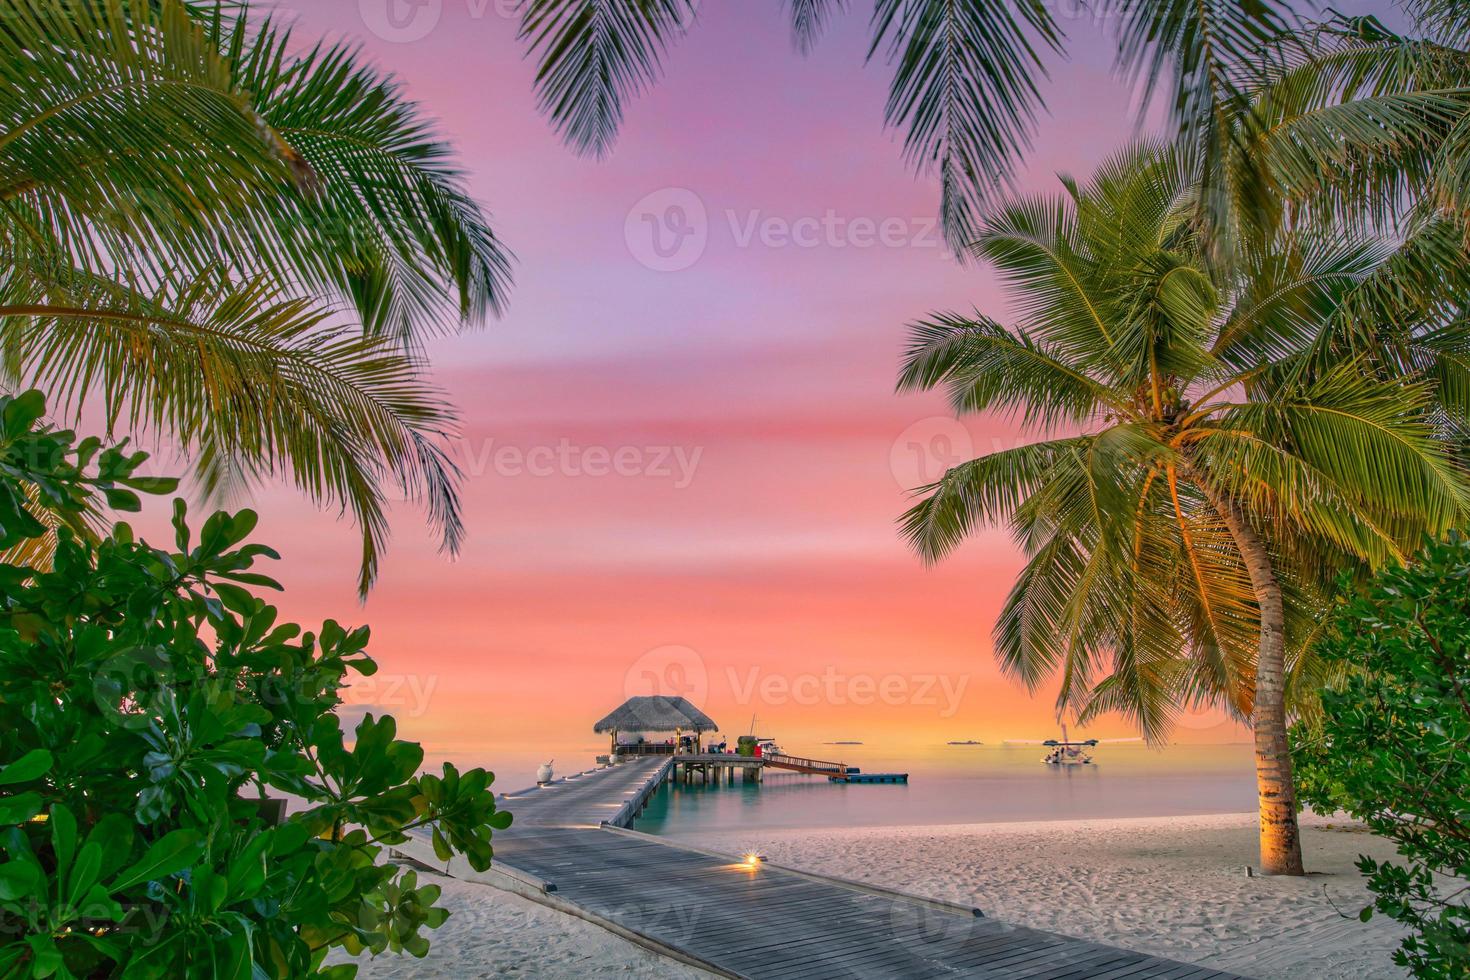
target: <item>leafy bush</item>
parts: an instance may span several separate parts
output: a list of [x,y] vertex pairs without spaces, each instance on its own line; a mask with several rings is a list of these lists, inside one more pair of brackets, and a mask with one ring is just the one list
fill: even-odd
[[[329,950],[425,953],[423,930],[443,923],[437,888],[379,858],[412,828],[429,825],[440,857],[459,852],[478,870],[490,865],[492,830],[507,827],[511,815],[497,810],[485,770],[418,775],[423,749],[398,738],[392,717],[364,718],[349,745],[334,710],[350,674],[373,674],[367,631],[327,623],[315,634],[285,622],[251,590],[280,587],[254,567],[274,551],[246,541],[257,521],[252,512],[213,514],[193,537],[182,501],[174,502],[175,551],[150,547],[120,523],[104,536],[91,529],[96,504],[137,510],[140,492],[169,492],[174,482],[137,477],[144,456],[38,426],[44,398],[33,392],[0,400],[0,549],[34,546],[56,524],[54,559],[47,571],[0,562],[0,977],[352,977],[355,965],[322,966]],[[298,797],[299,810],[281,822],[264,799],[267,789]]]
[[1413,928],[1394,958],[1420,977],[1470,977],[1470,910],[1464,899],[1470,887],[1470,539],[1459,535],[1428,546],[1411,566],[1383,571],[1366,594],[1349,603],[1337,619],[1338,628],[1326,644],[1325,656],[1360,667],[1341,690],[1324,692],[1322,720],[1315,726],[1298,725],[1292,734],[1301,800],[1323,813],[1341,809],[1364,821],[1373,832],[1394,841],[1404,864],[1358,859],[1375,901],[1361,913],[1365,921],[1377,910]]

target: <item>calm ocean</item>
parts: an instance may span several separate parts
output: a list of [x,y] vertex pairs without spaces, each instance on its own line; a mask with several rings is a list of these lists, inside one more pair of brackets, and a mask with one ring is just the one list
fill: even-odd
[[[835,784],[822,777],[768,772],[759,784],[664,786],[636,825],[639,830],[668,835],[726,830],[915,825],[1247,812],[1255,810],[1254,776],[1250,745],[1181,745],[1157,751],[1138,744],[1101,745],[1094,751],[1095,765],[1059,768],[1042,765],[1043,748],[1036,746],[937,746],[909,749],[899,757],[871,747],[791,744],[783,747],[797,755],[841,761],[869,772],[909,772],[909,784]],[[497,789],[512,791],[528,785],[534,777],[531,760],[501,759]],[[558,776],[586,767],[592,758],[583,763],[557,765]]]
[[642,831],[667,834],[749,829],[785,829],[848,826],[889,826],[1249,812],[1257,805],[1250,745],[1174,746],[1159,752],[1140,745],[1100,745],[1093,765],[1056,768],[1041,764],[1044,748],[1033,746],[935,746],[897,758],[863,746],[789,746],[792,753],[841,761],[867,772],[909,772],[909,784],[835,784],[822,777],[767,772],[762,784],[682,785],[663,787],[635,826]]

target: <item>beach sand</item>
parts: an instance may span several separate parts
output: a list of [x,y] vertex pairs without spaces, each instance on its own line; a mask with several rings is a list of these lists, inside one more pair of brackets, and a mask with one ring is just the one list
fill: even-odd
[[1363,852],[1381,859],[1394,856],[1391,844],[1347,823],[1310,816],[1303,820],[1304,855],[1309,875],[1303,878],[1246,877],[1245,866],[1258,864],[1255,814],[1060,822],[771,832],[746,835],[690,835],[680,838],[702,846],[762,853],[769,861],[980,907],[988,916],[1262,978],[1314,980],[1366,980],[1406,976],[1389,958],[1403,934],[1397,924],[1378,915],[1365,925],[1356,916],[1369,899],[1354,861]]
[[594,924],[487,885],[451,880],[420,870],[421,883],[433,882],[444,888],[439,904],[452,912],[442,927],[425,933],[432,944],[425,959],[391,955],[355,960],[336,951],[328,963],[359,963],[361,980],[380,978],[426,978],[430,980],[477,980],[500,977],[601,979],[606,978],[702,978],[714,975],[684,966],[623,939]]
[[[756,850],[769,861],[978,906],[989,916],[1271,980],[1364,980],[1405,976],[1389,959],[1401,936],[1397,924],[1379,917],[1364,925],[1355,916],[1368,898],[1353,862],[1360,852],[1390,858],[1392,845],[1340,822],[1308,817],[1302,830],[1309,877],[1298,879],[1246,877],[1245,867],[1256,863],[1255,818],[1248,814],[1039,823],[773,831],[745,834],[685,834],[679,841],[733,853]],[[509,976],[567,978],[704,976],[579,920],[486,886],[445,880],[442,903],[454,912],[444,927],[431,934],[432,951],[424,961],[386,957],[364,962],[360,977],[467,978]]]

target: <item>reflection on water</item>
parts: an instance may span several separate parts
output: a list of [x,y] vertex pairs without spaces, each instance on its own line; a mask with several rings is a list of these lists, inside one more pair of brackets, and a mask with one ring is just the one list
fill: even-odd
[[[1255,809],[1254,775],[1249,745],[1174,746],[1160,752],[1135,744],[1098,746],[1094,766],[1057,768],[1041,765],[1042,746],[923,746],[898,752],[877,746],[794,744],[782,744],[792,754],[841,761],[869,772],[909,772],[909,784],[843,785],[819,777],[767,772],[761,785],[677,786],[660,791],[636,826],[643,831],[668,834],[759,828],[775,829],[844,826],[885,826],[1245,812]],[[540,746],[498,746],[487,759],[483,751],[446,756],[461,767],[483,766],[496,772],[495,790],[510,793],[533,784],[537,765],[553,758],[558,776],[590,768],[607,745],[599,739]],[[441,755],[428,761],[435,766],[446,757]]]
[[866,746],[788,746],[794,753],[838,760],[870,772],[909,772],[909,784],[834,784],[821,777],[767,772],[762,784],[665,786],[654,798],[636,827],[651,833],[670,834],[731,830],[861,826],[884,826],[1244,812],[1255,809],[1254,774],[1248,745],[1183,746],[1157,751],[1135,745],[1103,746],[1097,750],[1095,765],[1057,768],[1040,764],[1044,749],[1034,746],[934,746],[899,756]]

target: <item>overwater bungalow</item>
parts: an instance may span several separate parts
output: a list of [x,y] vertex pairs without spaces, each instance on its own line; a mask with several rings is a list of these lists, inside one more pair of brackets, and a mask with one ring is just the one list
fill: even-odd
[[[685,698],[674,696],[637,696],[631,698],[594,725],[594,733],[611,735],[611,755],[615,758],[620,755],[700,753],[703,733],[719,730],[716,722]],[[649,736],[671,736],[664,741]]]

